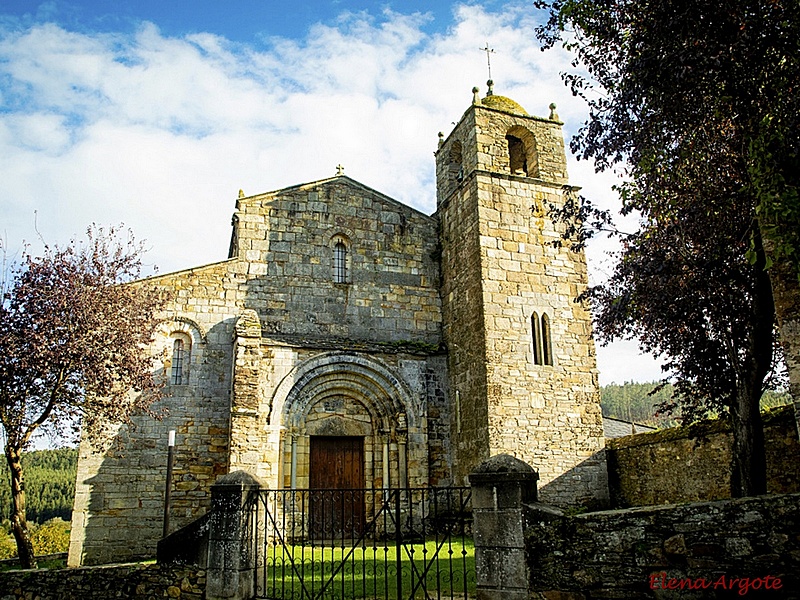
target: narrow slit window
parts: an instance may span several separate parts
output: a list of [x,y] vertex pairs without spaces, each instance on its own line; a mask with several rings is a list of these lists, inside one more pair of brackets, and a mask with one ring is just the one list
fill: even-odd
[[175,339],[173,345],[171,372],[171,383],[174,385],[181,385],[185,383],[184,369],[185,365],[186,351],[184,340],[180,339]]
[[551,338],[551,330],[549,318],[547,314],[543,314],[541,318],[542,353],[543,364],[552,366],[553,362]]
[[347,246],[342,242],[340,241],[335,244],[334,251],[334,283],[347,283]]
[[532,336],[533,352],[534,364],[539,365],[543,365],[542,338],[542,334],[540,322],[538,314],[534,312],[531,318],[532,330]]
[[554,360],[552,346],[552,340],[551,325],[549,316],[544,312],[541,316],[535,312],[531,315],[531,332],[533,355],[533,364],[540,365],[554,366]]

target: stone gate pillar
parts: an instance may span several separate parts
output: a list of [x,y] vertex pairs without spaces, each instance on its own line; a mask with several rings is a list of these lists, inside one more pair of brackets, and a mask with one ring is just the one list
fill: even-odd
[[238,471],[220,477],[211,489],[211,514],[209,526],[208,569],[206,592],[206,600],[250,600],[255,592],[253,544],[250,538],[253,533],[248,526],[250,517],[247,510],[246,503],[250,492],[258,489],[259,483],[253,476],[242,471]]
[[526,553],[524,535],[523,504],[537,502],[537,487],[538,475],[531,466],[510,455],[502,454],[493,457],[478,466],[468,477],[472,488],[473,526],[476,564],[477,600],[528,600],[530,576]]

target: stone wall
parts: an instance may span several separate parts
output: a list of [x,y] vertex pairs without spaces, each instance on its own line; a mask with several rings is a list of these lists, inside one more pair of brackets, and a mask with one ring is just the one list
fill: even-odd
[[122,598],[134,600],[150,600],[154,598],[170,598],[188,600],[201,600],[205,598],[206,572],[192,567],[180,566],[130,564],[99,567],[88,567],[73,569],[13,571],[0,572],[0,600],[74,600],[78,599],[109,600]]
[[[728,424],[717,420],[695,429],[702,437],[692,439],[689,428],[682,427],[607,440],[606,444],[612,505],[618,507],[638,506],[730,498],[731,433]],[[770,493],[800,492],[800,449],[792,406],[776,408],[764,415],[764,423],[768,489]]]
[[442,258],[442,303],[444,323],[443,336],[448,348],[448,368],[450,384],[451,444],[455,483],[461,485],[470,469],[490,455],[488,428],[487,380],[486,375],[484,312],[480,247],[478,230],[477,186],[473,177],[452,196],[446,205],[440,205],[438,213],[441,222]]
[[596,365],[589,310],[575,300],[587,285],[585,255],[554,245],[564,231],[547,216],[548,205],[562,205],[569,194],[561,122],[530,116],[512,100],[494,95],[474,101],[450,135],[443,139],[437,154],[437,215],[441,223],[443,332],[449,351],[451,422],[454,478],[459,484],[475,466],[493,454],[508,453],[536,465],[542,481],[541,496],[554,503],[601,505],[608,499]]
[[[282,334],[344,339],[396,342],[407,340],[439,345],[441,333],[441,320],[438,290],[438,266],[435,256],[437,241],[435,220],[344,176],[240,199],[236,208],[238,257],[247,274],[246,284],[240,291],[245,307],[256,309],[267,335]],[[336,283],[333,274],[333,247],[340,240],[346,245],[348,257],[346,283]]]
[[[448,414],[441,404],[448,382],[441,353],[441,317],[435,220],[341,175],[331,179],[237,200],[231,259],[147,280],[170,294],[152,348],[157,376],[164,376],[166,397],[152,408],[163,418],[137,417],[134,427],[117,430],[113,446],[96,451],[86,439],[81,443],[69,560],[71,566],[153,557],[162,526],[168,430],[176,429],[175,474],[170,521],[174,531],[207,512],[213,480],[233,469],[245,469],[272,488],[290,482],[292,437],[299,435],[300,467],[308,444],[303,421],[287,423],[299,415],[285,410],[285,400],[302,395],[293,377],[325,362],[304,392],[321,394],[302,398],[303,402],[352,399],[374,416],[368,436],[372,444],[369,460],[382,468],[386,454],[396,482],[402,465],[414,486],[449,480],[449,458],[443,457]],[[348,247],[345,281],[334,281],[334,244],[341,240]],[[185,361],[181,370],[173,362],[173,344],[179,339],[185,343]],[[428,397],[436,401],[440,417],[426,417]],[[379,467],[365,485],[381,485],[384,476]],[[429,425],[436,433],[429,459],[427,433]],[[338,385],[329,380],[338,372]]]
[[800,598],[800,493],[741,499],[608,511],[567,517],[554,515],[552,510],[531,504],[526,517],[525,534],[532,593],[539,597],[564,600],[586,600],[592,598],[725,598],[729,597]]
[[343,175],[237,200],[228,260],[147,280],[170,295],[152,348],[157,374],[165,376],[167,397],[155,407],[163,419],[137,418],[134,427],[115,431],[117,445],[95,453],[86,439],[81,445],[69,562],[73,566],[153,556],[161,533],[168,430],[177,430],[171,524],[177,530],[208,511],[211,484],[221,474],[242,469],[270,488],[309,484],[311,436],[363,437],[364,486],[461,484],[474,466],[491,454],[506,452],[538,465],[543,497],[555,503],[594,505],[608,500],[597,373],[589,312],[574,300],[587,286],[585,256],[554,245],[561,232],[547,217],[547,204],[564,202],[569,193],[561,122],[554,113],[548,118],[532,117],[511,100],[492,95],[474,102],[437,152],[438,212],[431,218]]

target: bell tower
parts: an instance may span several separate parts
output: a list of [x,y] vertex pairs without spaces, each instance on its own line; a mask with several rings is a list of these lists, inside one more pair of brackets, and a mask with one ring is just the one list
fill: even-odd
[[530,116],[515,100],[494,94],[490,80],[488,93],[483,99],[474,87],[472,103],[447,138],[441,133],[437,153],[437,214],[440,226],[444,336],[449,352],[451,441],[454,481],[461,483],[475,466],[490,456],[506,452],[529,463],[539,472],[542,499],[559,505],[601,505],[608,499],[608,491],[597,371],[589,311],[575,299],[588,285],[585,254],[552,244],[561,237],[561,229],[547,215],[549,205],[561,205],[574,190],[568,183],[562,128],[553,104],[548,118]]

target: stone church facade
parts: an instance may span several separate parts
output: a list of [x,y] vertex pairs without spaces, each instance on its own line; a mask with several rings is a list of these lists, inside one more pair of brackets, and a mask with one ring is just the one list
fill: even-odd
[[211,485],[220,474],[245,469],[271,488],[462,486],[472,468],[493,454],[511,453],[538,468],[542,499],[561,505],[602,504],[608,496],[596,365],[589,312],[574,300],[587,284],[585,256],[554,245],[561,232],[547,216],[548,205],[561,203],[575,190],[568,183],[561,124],[553,111],[549,118],[532,117],[515,101],[494,94],[474,100],[448,137],[441,135],[436,155],[437,211],[429,217],[343,175],[237,200],[228,260],[149,279],[171,295],[151,348],[168,394],[154,408],[166,410],[162,421],[138,417],[135,428],[118,430],[117,444],[100,453],[81,443],[69,560],[72,566],[152,556],[162,528],[167,431],[176,430],[175,465],[170,518],[173,530],[205,514]]

